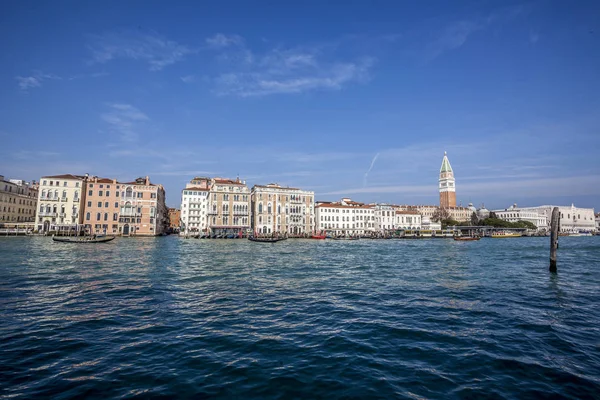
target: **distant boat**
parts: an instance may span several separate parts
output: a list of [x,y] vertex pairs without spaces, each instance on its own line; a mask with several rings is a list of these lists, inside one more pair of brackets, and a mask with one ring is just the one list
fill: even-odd
[[493,238],[507,238],[518,237],[522,237],[522,234],[518,233],[510,232],[501,232],[497,233],[492,233],[491,236]]
[[288,239],[285,237],[281,237],[277,238],[273,237],[258,237],[250,236],[249,235],[248,240],[256,242],[269,243],[273,243],[285,240]]
[[480,237],[464,236],[455,236],[454,239],[456,241],[476,241],[480,240]]
[[346,236],[343,236],[339,237],[335,237],[332,239],[337,240],[359,240],[359,238],[357,237]]
[[94,237],[58,237],[52,236],[52,240],[56,242],[69,243],[83,243],[87,244],[94,243],[103,243],[111,241],[115,239],[115,236],[107,236],[92,238]]
[[321,240],[326,239],[326,235],[311,235],[310,239],[316,239]]

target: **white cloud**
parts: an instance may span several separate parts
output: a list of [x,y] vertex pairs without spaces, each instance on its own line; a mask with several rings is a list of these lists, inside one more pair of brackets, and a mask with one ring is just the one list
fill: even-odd
[[339,90],[348,84],[366,82],[369,78],[369,71],[374,63],[374,59],[370,57],[362,57],[346,60],[338,57],[334,49],[329,48],[327,52],[317,46],[298,48],[283,48],[279,47],[271,49],[262,54],[258,54],[249,49],[239,37],[236,41],[216,35],[212,41],[220,46],[210,46],[218,51],[217,60],[224,64],[226,70],[217,76],[213,81],[216,86],[214,91],[219,95],[232,95],[241,97],[264,96],[274,94],[294,94],[317,90]]
[[242,37],[238,35],[227,35],[220,33],[218,33],[213,36],[205,39],[208,46],[212,48],[222,48],[232,46],[240,46],[244,44],[244,41]]
[[19,76],[15,77],[18,83],[20,90],[25,92],[32,88],[41,87],[43,82],[46,80],[58,80],[63,79],[57,75],[44,73],[40,71],[34,71],[32,75],[28,76]]
[[92,41],[88,46],[92,52],[92,61],[96,63],[105,63],[118,58],[146,61],[150,66],[150,71],[158,71],[168,66],[184,60],[190,54],[196,52],[189,47],[168,39],[154,32],[144,33],[133,31],[121,31],[92,36]]
[[184,76],[180,77],[181,81],[187,84],[193,83],[196,82],[196,76],[194,75],[186,75],[188,76]]
[[110,110],[109,112],[102,114],[102,119],[109,124],[111,131],[115,132],[121,135],[121,140],[130,142],[135,141],[138,137],[137,129],[141,123],[149,120],[146,114],[145,114],[135,107],[129,104],[113,103],[114,104],[109,104]]

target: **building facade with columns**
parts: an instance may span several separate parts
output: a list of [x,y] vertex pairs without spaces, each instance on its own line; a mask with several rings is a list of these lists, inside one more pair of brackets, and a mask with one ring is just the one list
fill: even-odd
[[355,202],[347,198],[345,198],[338,202],[318,202],[315,207],[316,227],[316,231],[336,235],[347,235],[352,236],[376,233],[378,227],[376,217],[375,205]]
[[393,231],[395,228],[396,216],[396,212],[395,208],[391,205],[385,204],[377,204],[374,206],[375,214],[375,226],[377,231],[383,233]]
[[270,184],[266,185],[254,185],[251,192],[252,222],[252,229],[257,233],[276,233],[292,235],[307,235],[312,233],[314,229],[315,210],[314,201],[314,192],[303,190],[297,188],[283,187],[277,184]]
[[147,175],[145,178],[137,178],[135,181],[119,184],[119,204],[120,208],[119,217],[119,234],[126,236],[158,236],[166,233],[168,226],[168,212],[165,201],[165,192],[162,185],[152,183]]
[[40,180],[40,184],[38,192],[38,206],[35,221],[37,230],[41,232],[74,231],[78,229],[83,222],[83,209],[85,205],[86,188],[87,176],[66,174],[60,175],[43,176]]
[[[560,232],[568,233],[585,232],[596,232],[596,227],[594,209],[592,208],[582,208],[576,207],[572,204],[571,206],[560,206],[546,205],[534,207],[523,207],[521,210],[537,212],[536,213],[545,217],[548,224],[550,224],[552,211],[554,207],[558,207],[560,214]],[[547,225],[546,229],[550,229],[548,225]]]
[[422,223],[422,218],[421,214],[417,211],[395,211],[395,229],[410,230],[420,230]]
[[7,226],[15,224],[24,223],[30,224],[31,229],[35,220],[37,207],[38,195],[38,184],[35,182],[30,183],[25,181],[12,179],[6,180],[4,176],[0,175],[0,224]]
[[222,236],[233,235],[239,235],[250,230],[250,191],[246,183],[238,178],[234,180],[225,178],[214,178],[210,180],[208,219],[208,227],[212,235]]
[[493,210],[494,214],[500,219],[510,222],[526,221],[532,223],[537,227],[538,231],[542,231],[547,230],[549,221],[547,215],[538,211],[537,209],[525,208],[519,208],[516,203],[505,209]]

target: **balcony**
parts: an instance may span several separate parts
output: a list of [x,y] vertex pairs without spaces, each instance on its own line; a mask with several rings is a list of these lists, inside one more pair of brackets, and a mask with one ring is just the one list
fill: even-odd
[[62,218],[65,218],[66,217],[66,213],[59,213],[58,216]]
[[43,197],[42,196],[41,201],[59,201],[59,198],[57,197]]
[[67,202],[68,200],[68,198],[66,197],[61,197],[60,200],[62,202]]
[[209,215],[217,215],[218,213],[218,211],[216,210],[210,210],[206,213]]
[[235,216],[249,216],[249,212],[245,211],[234,211],[233,214]]
[[40,212],[38,215],[41,217],[56,217],[57,215],[57,213],[55,212],[47,212],[43,211],[45,212]]

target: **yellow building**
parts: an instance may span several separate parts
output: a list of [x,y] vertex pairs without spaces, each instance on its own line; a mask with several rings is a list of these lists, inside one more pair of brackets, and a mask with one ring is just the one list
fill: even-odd
[[21,180],[5,180],[4,176],[0,175],[0,224],[7,226],[22,223],[28,223],[32,224],[35,220],[35,216],[37,207],[38,193],[38,185],[34,182],[30,184]]
[[262,233],[286,233],[292,235],[297,235],[310,234],[314,229],[314,192],[288,187],[282,187],[277,184],[269,184],[267,185],[255,185],[252,189],[252,227],[255,232]]

